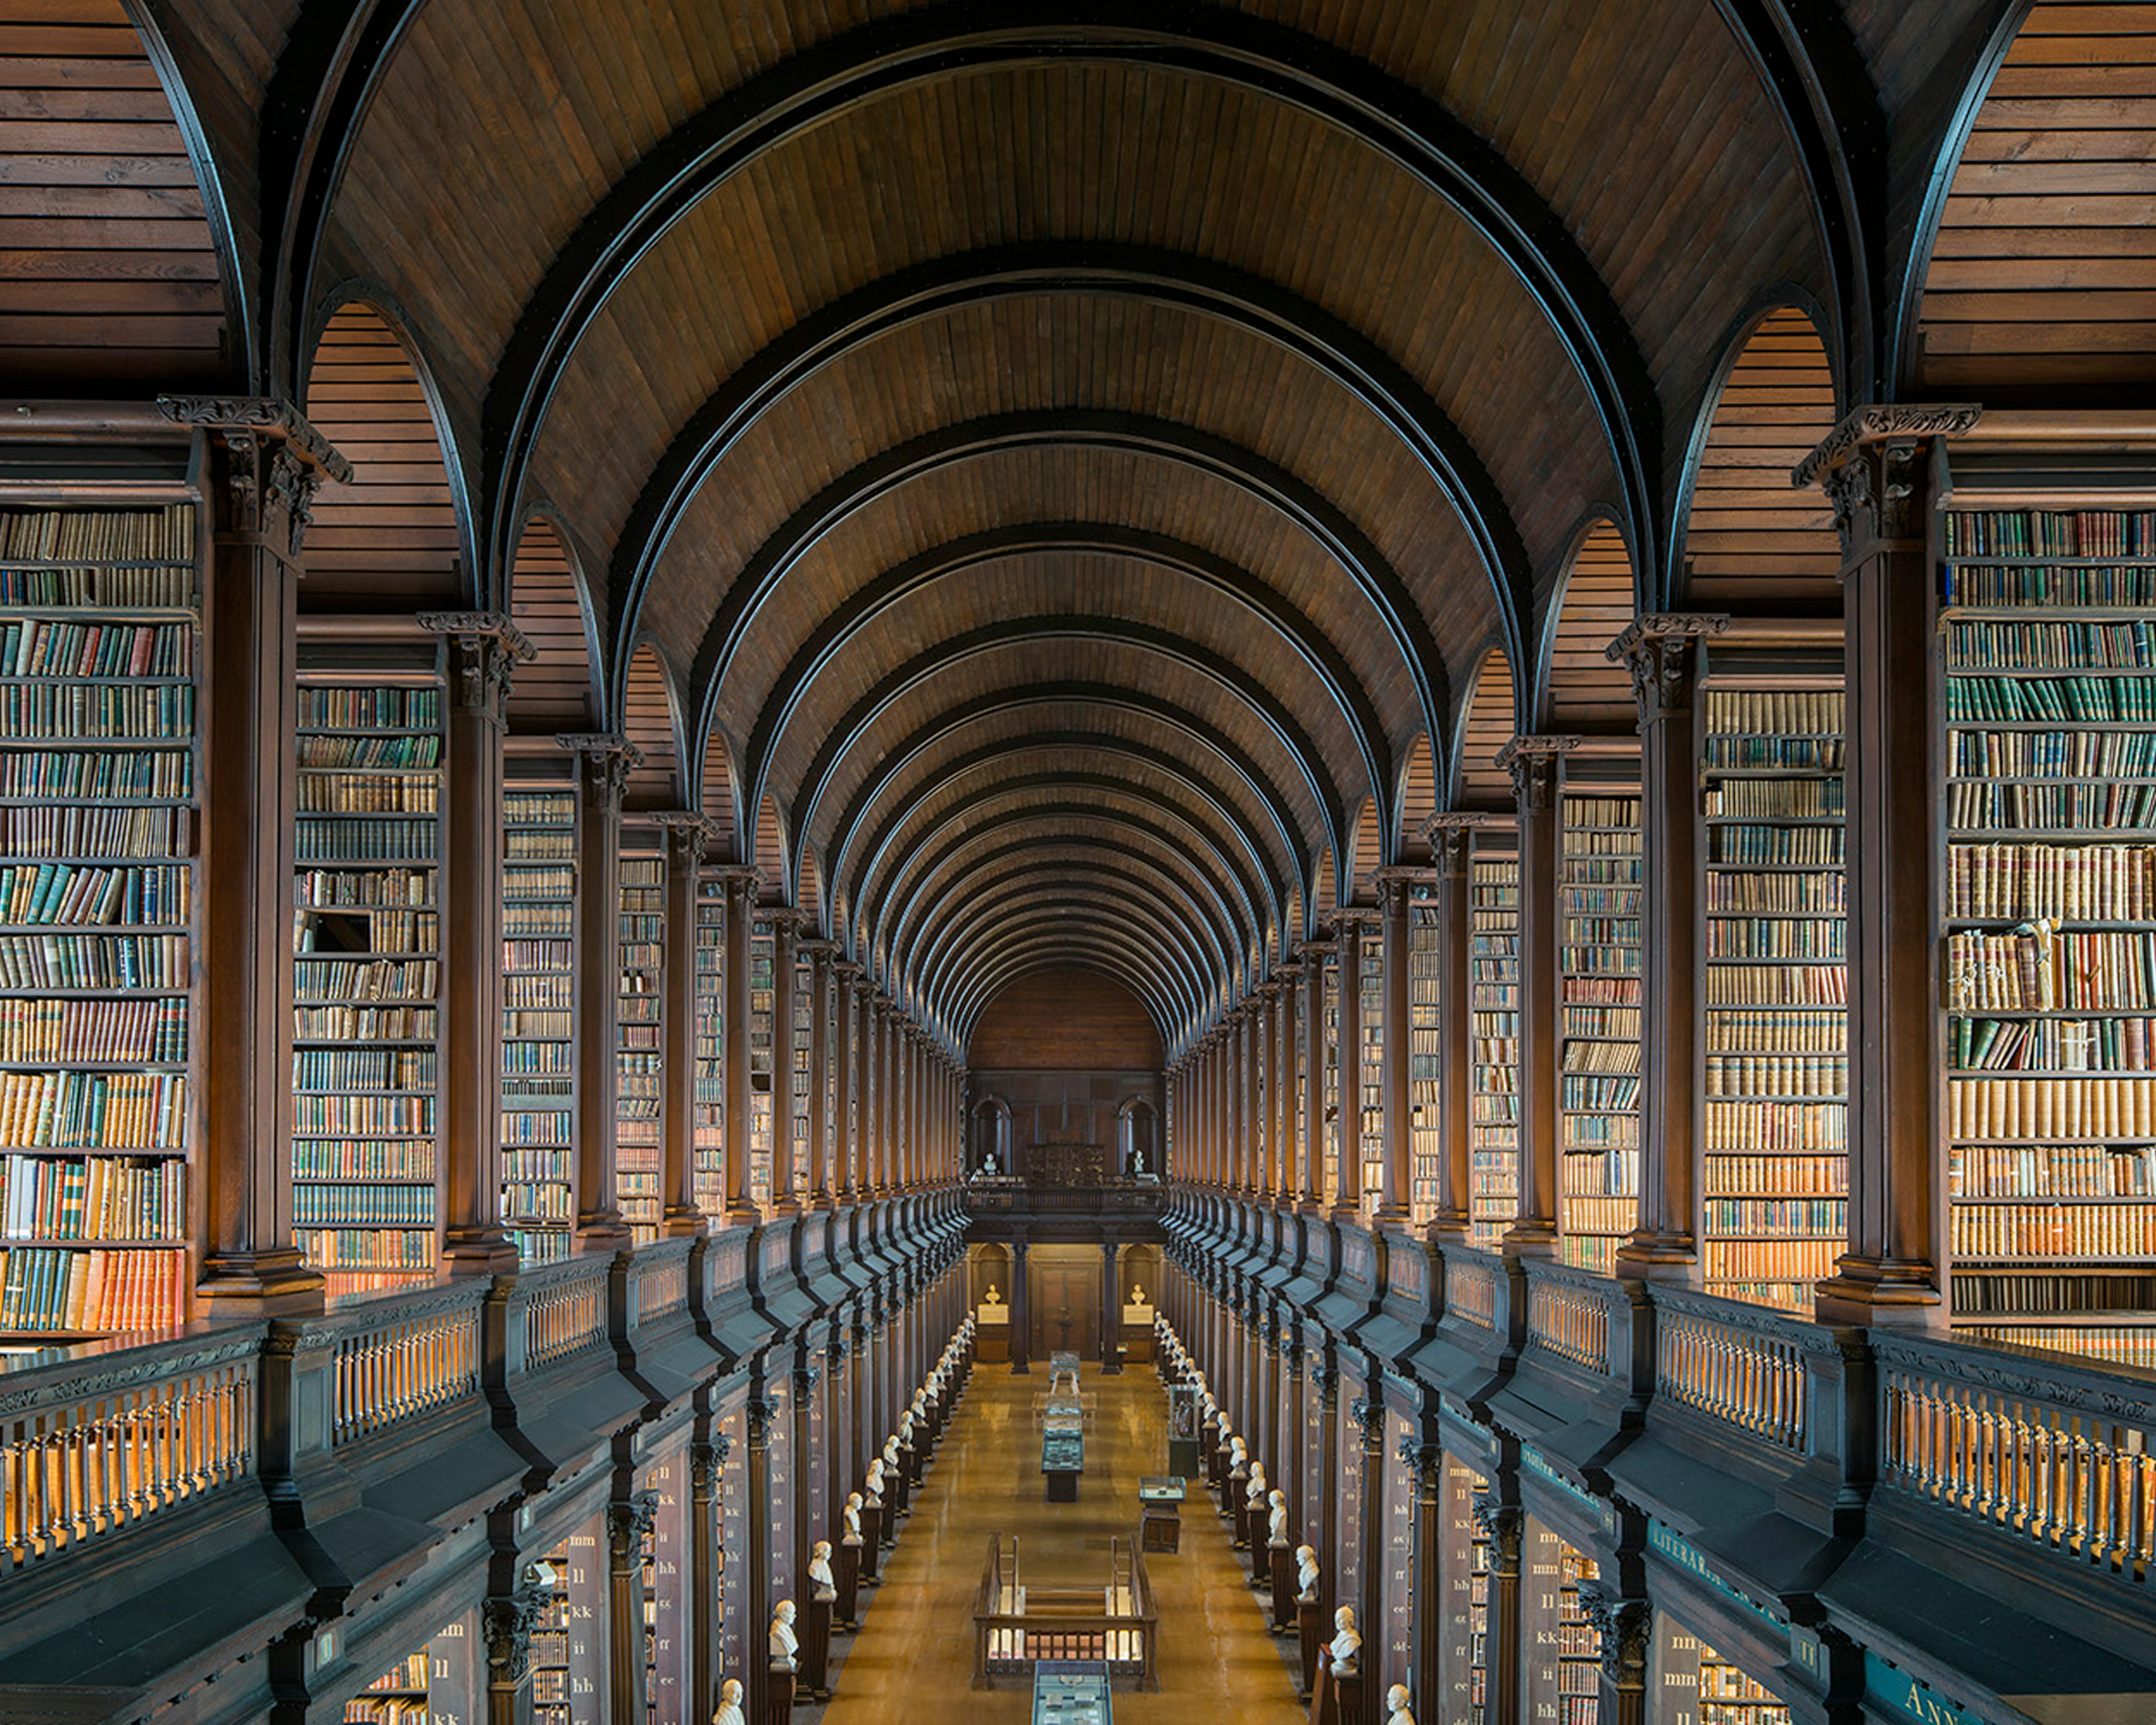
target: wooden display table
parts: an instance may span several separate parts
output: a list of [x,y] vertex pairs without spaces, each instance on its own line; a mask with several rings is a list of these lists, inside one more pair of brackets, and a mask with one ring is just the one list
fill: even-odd
[[1141,1546],[1144,1551],[1179,1552],[1180,1506],[1187,1496],[1187,1481],[1179,1476],[1166,1476],[1142,1477],[1138,1493],[1142,1503]]

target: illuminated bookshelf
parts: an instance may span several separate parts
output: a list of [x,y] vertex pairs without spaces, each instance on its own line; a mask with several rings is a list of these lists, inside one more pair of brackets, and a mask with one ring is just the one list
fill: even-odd
[[659,835],[645,829],[624,826],[624,846],[634,847],[619,862],[619,978],[617,1032],[616,1194],[623,1217],[639,1245],[657,1240],[661,1219],[661,1156],[663,1039],[663,981],[665,945],[665,864],[655,850]]
[[1640,918],[1645,851],[1640,797],[1604,790],[1568,790],[1563,798],[1558,914],[1560,921],[1562,1065],[1559,1081],[1560,1230],[1564,1262],[1605,1274],[1613,1272],[1615,1248],[1637,1225],[1640,1024],[1644,964]]
[[525,1264],[558,1261],[570,1252],[574,1215],[572,1167],[574,1097],[574,904],[576,875],[576,799],[571,788],[517,788],[508,789],[504,798],[502,1045],[501,1065],[502,1215]]
[[436,1105],[438,1101],[442,703],[437,647],[360,649],[331,641],[302,656],[297,694],[292,1169],[295,1233],[311,1266],[324,1272],[332,1296],[410,1285],[433,1276],[438,1253]]
[[1441,1040],[1442,923],[1429,886],[1419,885],[1412,890],[1409,908],[1409,1018],[1408,1039],[1412,1221],[1419,1226],[1433,1219],[1438,1209],[1443,1154],[1442,1106],[1443,1055]]
[[1470,1243],[1484,1248],[1493,1247],[1519,1213],[1519,961],[1520,867],[1517,855],[1482,855],[1479,843],[1470,870],[1471,1082],[1470,1185]]
[[694,1192],[698,1208],[708,1217],[721,1217],[726,1206],[724,1060],[724,961],[726,932],[725,880],[706,874],[700,882],[696,911],[696,1046],[695,1114],[693,1125]]

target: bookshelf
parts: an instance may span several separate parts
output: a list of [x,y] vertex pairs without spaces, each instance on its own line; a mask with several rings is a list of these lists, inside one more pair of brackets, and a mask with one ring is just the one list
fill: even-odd
[[566,1545],[556,1547],[544,1559],[545,1581],[539,1616],[531,1635],[529,1657],[533,1725],[572,1725],[570,1574],[571,1554]]
[[192,504],[157,507],[0,511],[0,883],[7,895],[0,911],[0,1335],[73,1338],[179,1324],[189,1316],[192,1151],[196,1140],[195,854],[198,781],[196,697],[201,648],[199,550]]
[[1772,1692],[1702,1644],[1699,1655],[1699,1687],[1700,1725],[1789,1725],[1789,1710]]
[[442,702],[437,646],[402,654],[326,646],[302,660],[297,691],[292,1172],[295,1232],[309,1265],[324,1273],[332,1297],[412,1284],[433,1276],[438,1249],[436,1125]]
[[1484,855],[1478,846],[1470,872],[1471,1059],[1470,1242],[1476,1246],[1492,1249],[1518,1214],[1519,1055],[1519,954],[1520,866],[1517,855]]
[[696,937],[695,1116],[693,1123],[694,1194],[701,1211],[715,1220],[724,1214],[726,1198],[725,1153],[724,1035],[726,906],[724,878],[706,875],[698,886]]
[[1430,886],[1419,884],[1412,889],[1409,907],[1409,1076],[1412,1222],[1419,1227],[1435,1219],[1439,1204],[1443,1149],[1441,1092],[1443,1066],[1440,987],[1442,973],[1442,924]]
[[751,1060],[750,1116],[751,1199],[760,1209],[768,1212],[773,1200],[773,1101],[774,930],[767,916],[752,919],[750,942],[750,1038]]
[[1639,1184],[1639,1078],[1644,957],[1640,917],[1645,852],[1640,796],[1595,790],[1564,794],[1558,894],[1562,1062],[1559,1081],[1560,1229],[1564,1262],[1607,1275],[1614,1272],[1615,1248],[1636,1226]]
[[661,1153],[663,1037],[663,978],[665,947],[665,869],[657,831],[624,826],[624,844],[635,848],[621,858],[619,896],[619,982],[617,1034],[616,1200],[638,1245],[656,1241],[661,1221]]
[[1944,838],[1941,915],[1947,947],[1944,1030],[1946,1260],[1953,1322],[2005,1338],[2121,1358],[2146,1360],[2156,1313],[2156,1080],[2148,1054],[2156,973],[2156,646],[2148,613],[2156,600],[2156,511],[1956,510],[1942,515],[1939,665]]
[[1476,1496],[1487,1488],[1484,1477],[1454,1461],[1446,1462],[1450,1525],[1462,1542],[1453,1548],[1461,1559],[1458,1580],[1450,1585],[1464,1594],[1465,1609],[1441,1613],[1443,1620],[1455,1626],[1451,1634],[1464,1634],[1464,1640],[1450,1642],[1445,1696],[1453,1707],[1447,1712],[1465,1725],[1485,1725],[1488,1700],[1488,1655],[1492,1585],[1490,1536],[1473,1512]]
[[1324,1140],[1322,1192],[1328,1204],[1336,1201],[1342,1189],[1341,1145],[1343,1137],[1352,1137],[1352,1129],[1341,1122],[1341,1064],[1337,1055],[1339,1045],[1341,969],[1337,944],[1324,954],[1321,1048],[1322,1058]]
[[[1654,1625],[1649,1679],[1651,1717],[1690,1722],[1690,1725],[1789,1725],[1789,1710],[1772,1691],[1752,1678],[1666,1613],[1657,1612]],[[1651,1705],[1653,1696],[1661,1697],[1660,1707]]]
[[401,1661],[369,1684],[361,1694],[346,1703],[343,1716],[345,1725],[429,1725],[431,1717],[429,1692],[429,1650],[424,1646]]
[[1703,1167],[1702,1276],[1707,1291],[1793,1312],[1809,1312],[1813,1284],[1830,1276],[1847,1240],[1847,1008],[1844,723],[1840,665],[1747,672],[1740,655],[1710,656],[1702,675],[1700,706],[1704,866],[1702,1033]]
[[504,796],[502,1050],[501,1056],[502,1215],[524,1264],[557,1261],[569,1255],[574,1217],[572,1158],[574,1097],[574,902],[576,873],[576,802],[570,788],[516,785]]
[[1557,1718],[1559,1725],[1599,1725],[1600,1678],[1600,1636],[1585,1611],[1581,1595],[1581,1584],[1599,1579],[1597,1563],[1560,1539],[1556,1541],[1559,1573],[1557,1603],[1557,1632],[1558,1639]]
[[1366,923],[1358,946],[1358,1022],[1361,1045],[1358,1053],[1358,1093],[1357,1135],[1359,1144],[1361,1211],[1368,1223],[1385,1192],[1385,1115],[1383,1070],[1384,990],[1383,942],[1380,929]]
[[814,965],[809,957],[797,948],[793,963],[793,1029],[791,1040],[792,1090],[792,1141],[794,1162],[794,1188],[797,1198],[806,1198],[810,1179],[812,1130],[819,1103],[811,1063],[814,999]]

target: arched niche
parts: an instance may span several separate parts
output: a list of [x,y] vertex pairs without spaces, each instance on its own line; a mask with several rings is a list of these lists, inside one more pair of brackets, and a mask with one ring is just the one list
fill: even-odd
[[1434,751],[1428,733],[1418,733],[1409,749],[1402,772],[1398,799],[1399,824],[1394,850],[1404,864],[1416,865],[1429,862],[1430,854],[1424,828],[1439,808],[1439,789]]
[[680,809],[683,802],[678,774],[680,728],[672,681],[657,650],[648,642],[639,644],[631,659],[623,700],[620,730],[624,737],[640,752],[644,758],[630,773],[625,798],[627,807],[649,809]]
[[1496,755],[1516,734],[1515,691],[1512,667],[1502,647],[1492,646],[1476,669],[1462,708],[1459,747],[1455,750],[1455,785],[1452,805],[1458,809],[1512,811],[1516,803],[1508,772],[1497,764]]
[[1544,729],[1553,732],[1631,733],[1636,729],[1635,707],[1628,668],[1609,659],[1604,650],[1635,616],[1635,572],[1621,534],[1606,518],[1589,525],[1566,568],[1546,645],[1541,683]]
[[553,522],[543,516],[529,518],[518,542],[512,566],[511,614],[513,624],[531,645],[534,656],[516,667],[506,709],[511,732],[544,737],[559,732],[587,733],[594,728],[598,706],[594,671],[596,634],[583,571]]

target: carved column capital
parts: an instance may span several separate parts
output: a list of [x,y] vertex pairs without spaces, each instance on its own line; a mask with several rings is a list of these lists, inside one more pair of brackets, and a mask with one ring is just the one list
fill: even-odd
[[1377,870],[1373,877],[1378,891],[1380,913],[1388,918],[1404,911],[1419,887],[1428,886],[1431,875],[1428,870],[1401,866],[1390,866]]
[[1924,536],[1922,490],[1911,477],[1928,442],[1963,435],[1981,418],[1981,408],[1969,403],[1876,404],[1853,409],[1792,472],[1792,485],[1801,490],[1819,483],[1829,499],[1846,559],[1870,543],[1898,541],[1921,542]]
[[513,1593],[509,1598],[489,1597],[482,1601],[482,1629],[491,1682],[509,1687],[522,1683],[529,1673],[531,1640],[549,1605],[551,1595],[527,1566],[521,1574]]
[[1546,814],[1554,810],[1563,758],[1578,747],[1582,739],[1577,735],[1516,736],[1497,752],[1496,764],[1508,770],[1522,814]]
[[1402,1437],[1396,1446],[1396,1456],[1409,1470],[1419,1500],[1425,1502],[1435,1502],[1442,1476],[1443,1451],[1440,1446],[1409,1435]]
[[420,613],[414,620],[424,631],[447,637],[449,653],[452,696],[459,706],[501,729],[506,724],[506,703],[511,691],[514,667],[535,657],[536,649],[504,613],[495,611]]
[[1620,1687],[1638,1688],[1645,1684],[1652,1626],[1651,1608],[1645,1599],[1618,1598],[1597,1582],[1584,1582],[1578,1589],[1583,1613],[1599,1636],[1601,1661],[1605,1673]]
[[317,489],[325,480],[348,484],[353,474],[349,463],[289,401],[270,397],[167,396],[157,398],[158,409],[167,420],[213,433],[220,447],[226,493],[224,532],[255,540],[293,566],[298,565]]
[[674,866],[701,870],[716,833],[716,826],[706,816],[690,811],[668,811],[654,814],[649,819],[666,832],[670,861]]
[[1312,1386],[1319,1394],[1322,1405],[1329,1411],[1337,1408],[1339,1375],[1337,1366],[1322,1353],[1313,1349],[1308,1375]]
[[1490,823],[1491,817],[1484,812],[1449,811],[1438,813],[1425,823],[1424,830],[1440,875],[1463,879],[1470,868],[1475,832]]
[[690,1456],[692,1492],[698,1497],[709,1498],[717,1494],[720,1480],[726,1440],[722,1435],[713,1442],[692,1444]]
[[820,1380],[820,1369],[812,1363],[795,1366],[793,1373],[793,1381],[797,1394],[805,1397],[812,1394]]
[[752,1450],[767,1449],[778,1410],[777,1400],[767,1396],[751,1396],[744,1404],[748,1442]]
[[579,771],[587,777],[590,788],[603,800],[617,803],[624,793],[632,771],[644,762],[642,750],[617,733],[558,733],[556,739],[558,745],[577,757]]
[[1605,658],[1611,663],[1630,665],[1640,721],[1643,727],[1661,719],[1690,713],[1697,677],[1698,639],[1727,631],[1733,619],[1722,614],[1647,614],[1636,619],[1605,647]]
[[658,1500],[656,1493],[646,1491],[624,1501],[610,1502],[607,1507],[606,1521],[610,1556],[616,1569],[628,1568],[639,1560],[642,1539],[652,1531],[655,1520]]
[[1385,1410],[1382,1399],[1374,1398],[1356,1398],[1350,1403],[1349,1412],[1365,1451],[1373,1455],[1380,1454]]
[[1493,1559],[1504,1558],[1505,1566],[1493,1561],[1492,1568],[1506,1566],[1517,1572],[1524,1515],[1519,1505],[1500,1502],[1491,1491],[1485,1491],[1476,1492],[1471,1509],[1476,1527],[1485,1534],[1491,1545]]

